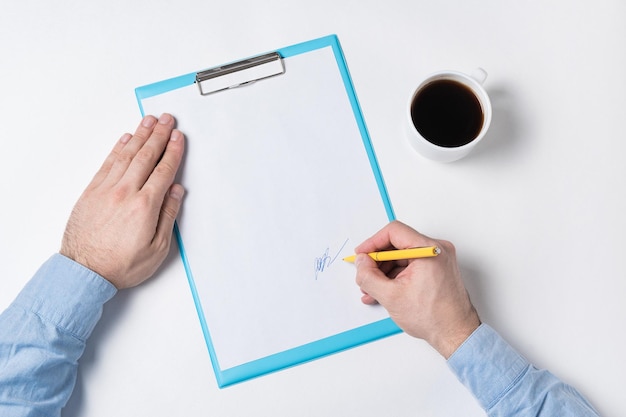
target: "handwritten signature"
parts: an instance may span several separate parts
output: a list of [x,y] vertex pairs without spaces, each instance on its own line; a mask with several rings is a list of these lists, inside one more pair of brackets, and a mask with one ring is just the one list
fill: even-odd
[[324,253],[321,257],[316,257],[314,261],[315,275],[315,279],[317,280],[319,273],[323,272],[333,264],[349,240],[350,239],[346,239],[334,256],[330,256],[330,249],[331,248],[327,247]]

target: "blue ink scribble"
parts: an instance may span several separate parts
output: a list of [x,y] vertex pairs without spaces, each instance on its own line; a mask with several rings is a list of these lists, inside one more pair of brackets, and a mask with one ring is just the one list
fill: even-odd
[[331,248],[327,247],[324,253],[321,257],[316,257],[314,261],[315,273],[315,279],[317,280],[319,273],[323,272],[332,265],[339,255],[349,240],[347,238],[343,244],[332,258],[329,253]]

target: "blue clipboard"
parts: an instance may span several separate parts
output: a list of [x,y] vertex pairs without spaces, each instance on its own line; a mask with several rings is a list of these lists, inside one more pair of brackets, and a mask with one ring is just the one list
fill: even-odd
[[[189,192],[174,230],[219,388],[302,363],[401,332],[381,307],[362,306],[352,266],[342,264],[341,257],[351,254],[356,244],[395,217],[338,38],[331,35],[199,72],[195,72],[137,88],[136,95],[142,114],[172,113],[187,138],[186,158],[180,180]],[[268,246],[252,242],[247,250],[240,245],[270,234]],[[257,290],[266,301],[254,305]],[[276,252],[291,251],[280,260]],[[319,61],[319,68],[304,69]],[[231,273],[230,266],[242,269]]]

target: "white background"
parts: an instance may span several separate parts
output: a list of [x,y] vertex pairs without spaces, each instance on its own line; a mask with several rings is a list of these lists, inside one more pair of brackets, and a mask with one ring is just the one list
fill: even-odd
[[[6,307],[42,262],[57,250],[71,207],[117,139],[140,121],[133,90],[137,86],[332,33],[338,33],[398,218],[431,235],[454,241],[469,292],[481,315],[537,366],[545,367],[580,390],[606,416],[626,415],[623,395],[626,276],[626,212],[623,120],[626,108],[626,25],[626,4],[621,1],[348,1],[284,2],[273,1],[83,1],[5,0],[0,7],[0,103],[1,139],[0,308]],[[82,360],[77,386],[64,416],[208,415],[224,416],[363,415],[412,416],[485,415],[443,361],[426,343],[400,335],[222,390],[216,385],[182,266],[175,248],[157,277],[135,290],[122,292],[108,304]],[[467,159],[446,165],[429,162],[414,153],[404,138],[406,102],[413,88],[429,73],[446,68],[469,72],[479,65],[490,73],[485,85],[494,106],[492,127],[484,141]]]

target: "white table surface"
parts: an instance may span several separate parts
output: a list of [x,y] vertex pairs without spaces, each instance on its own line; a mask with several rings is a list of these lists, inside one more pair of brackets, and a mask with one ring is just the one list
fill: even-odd
[[[6,0],[0,7],[0,120],[2,124],[0,231],[0,310],[5,308],[36,270],[57,249],[72,206],[118,137],[134,129],[140,118],[134,87],[332,33],[339,35],[397,216],[427,234],[454,241],[468,290],[481,315],[537,366],[545,367],[580,390],[606,416],[626,415],[623,393],[626,292],[626,178],[624,122],[626,114],[626,3],[620,0],[576,1],[316,1],[114,0],[82,1]],[[108,305],[82,359],[76,388],[64,416],[320,416],[480,416],[485,414],[450,372],[444,360],[422,341],[399,335],[221,390],[217,388],[181,261],[175,248],[156,277],[138,289],[120,292]],[[414,86],[430,73],[442,69],[470,71],[479,66],[490,72],[486,84],[494,109],[492,126],[484,142],[466,159],[448,165],[424,160],[409,147],[404,136],[406,103]]]

